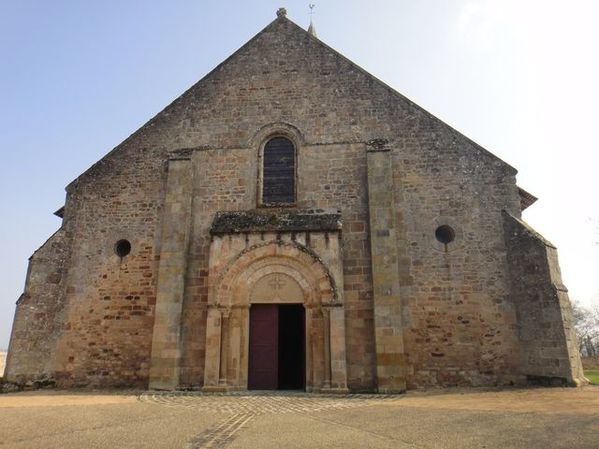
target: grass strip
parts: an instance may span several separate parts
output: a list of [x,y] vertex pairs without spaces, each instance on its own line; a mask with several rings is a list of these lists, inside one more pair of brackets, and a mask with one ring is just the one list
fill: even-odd
[[590,380],[592,384],[597,385],[599,385],[599,369],[595,370],[585,370],[584,373],[586,378]]

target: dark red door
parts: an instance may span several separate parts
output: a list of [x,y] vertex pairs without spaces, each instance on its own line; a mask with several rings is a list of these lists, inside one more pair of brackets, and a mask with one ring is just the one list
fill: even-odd
[[278,305],[262,305],[256,304],[251,306],[250,311],[249,361],[248,380],[248,389],[271,390],[278,388]]

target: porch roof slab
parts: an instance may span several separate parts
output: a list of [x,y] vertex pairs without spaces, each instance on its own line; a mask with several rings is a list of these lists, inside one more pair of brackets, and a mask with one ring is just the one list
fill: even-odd
[[254,232],[273,232],[340,231],[342,227],[341,212],[318,209],[291,209],[267,208],[242,211],[220,211],[216,213],[210,231],[212,235]]

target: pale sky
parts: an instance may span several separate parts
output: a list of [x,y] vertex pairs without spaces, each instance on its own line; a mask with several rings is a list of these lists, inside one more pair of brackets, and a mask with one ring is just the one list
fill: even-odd
[[[524,213],[524,218],[558,247],[564,281],[572,298],[589,305],[599,301],[599,225],[597,128],[599,97],[599,2],[588,0],[471,0],[316,1],[314,20],[320,39],[519,170],[518,184],[541,199]],[[7,348],[16,300],[23,291],[28,257],[60,226],[60,220],[51,214],[63,204],[65,186],[273,20],[278,6],[286,6],[289,18],[305,28],[309,25],[308,2],[143,0],[88,2],[57,0],[0,0],[0,149],[1,153],[0,200],[4,218],[0,227],[0,348]]]

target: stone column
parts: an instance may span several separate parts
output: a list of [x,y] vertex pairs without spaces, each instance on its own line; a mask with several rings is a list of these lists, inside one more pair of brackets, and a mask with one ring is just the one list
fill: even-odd
[[341,238],[340,233],[336,232],[328,233],[329,236],[326,247],[322,252],[322,256],[334,280],[334,288],[336,291],[336,298],[331,298],[322,305],[329,309],[329,337],[330,359],[330,388],[329,392],[335,392],[344,393],[348,392],[347,380],[346,344],[344,299],[343,276],[343,259],[341,249]]
[[220,363],[219,386],[224,389],[226,389],[228,383],[227,380],[227,363],[228,359],[229,339],[229,328],[230,312],[227,308],[221,311],[221,327],[220,350]]
[[403,392],[406,388],[405,372],[406,372],[400,297],[399,288],[398,254],[394,205],[394,194],[392,153],[389,149],[370,145],[367,149],[367,161],[369,216],[375,328],[375,336],[377,363],[377,388],[380,393]]
[[209,305],[206,327],[206,346],[205,359],[204,382],[203,391],[218,391],[219,387],[221,356],[221,327],[222,321],[221,312],[216,305]]
[[325,359],[325,326],[321,307],[307,307],[306,333],[309,337],[308,344],[309,353],[307,355],[306,364],[309,365],[309,373],[311,382],[311,386],[306,378],[306,387],[307,391],[319,392],[325,385],[326,372],[328,371]]
[[324,375],[323,384],[322,388],[328,390],[331,386],[331,365],[330,342],[330,323],[329,316],[330,316],[328,307],[323,307],[321,311],[323,318],[323,326],[324,330],[323,334],[324,360]]
[[239,323],[240,327],[239,332],[239,340],[235,342],[239,352],[237,366],[237,382],[236,389],[247,389],[248,385],[249,348],[250,316],[250,304],[239,307],[240,318]]
[[305,345],[306,351],[305,358],[306,362],[305,373],[305,386],[306,392],[311,392],[315,390],[314,381],[314,368],[313,345],[313,333],[312,328],[313,324],[312,313],[312,308],[304,305],[305,317]]
[[155,321],[153,329],[149,389],[175,389],[179,383],[181,318],[188,245],[190,236],[191,222],[192,177],[191,162],[189,158],[183,157],[169,160],[166,190],[162,221],[160,260],[158,272],[156,305],[155,310]]
[[349,391],[347,387],[346,353],[345,336],[345,319],[344,308],[340,304],[336,304],[329,307],[329,326],[330,368],[331,392],[347,393]]

